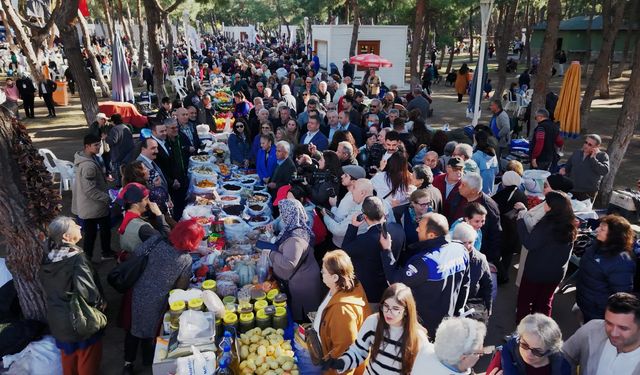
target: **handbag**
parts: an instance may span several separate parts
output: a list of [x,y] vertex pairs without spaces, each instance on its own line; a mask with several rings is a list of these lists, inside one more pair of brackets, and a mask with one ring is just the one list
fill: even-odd
[[150,250],[158,244],[162,239],[162,237],[158,237],[151,245],[147,247],[142,255],[130,257],[129,259],[113,268],[109,273],[107,277],[108,282],[117,292],[124,293],[129,289],[133,287],[142,274],[148,261],[148,257]]
[[322,346],[320,341],[318,332],[310,325],[309,327],[305,327],[305,343],[309,352],[312,363],[317,366],[322,364],[324,358]]
[[108,325],[107,324],[107,316],[98,309],[88,304],[86,300],[77,292],[69,292],[70,296],[69,306],[70,304],[70,317],[73,330],[80,336],[86,338],[91,336]]

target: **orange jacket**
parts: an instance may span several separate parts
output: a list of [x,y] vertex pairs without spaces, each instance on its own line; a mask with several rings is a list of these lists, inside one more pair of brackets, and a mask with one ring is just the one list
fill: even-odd
[[[319,336],[320,335],[324,355],[332,350],[330,356],[333,358],[338,358],[355,342],[359,331],[364,321],[371,313],[366,295],[361,284],[359,282],[351,292],[342,291],[333,295],[322,313]],[[363,374],[365,368],[366,362],[355,369],[341,374],[358,375]],[[335,375],[339,374],[334,370],[330,370],[323,373]]]

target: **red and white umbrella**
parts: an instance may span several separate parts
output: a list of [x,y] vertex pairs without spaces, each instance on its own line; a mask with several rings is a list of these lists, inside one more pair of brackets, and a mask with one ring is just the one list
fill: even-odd
[[370,68],[392,67],[394,65],[390,61],[372,53],[364,54],[353,56],[349,60],[351,64],[355,64],[363,67]]

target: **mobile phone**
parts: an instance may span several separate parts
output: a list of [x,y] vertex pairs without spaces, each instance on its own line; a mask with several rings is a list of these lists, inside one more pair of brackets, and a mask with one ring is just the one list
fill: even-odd
[[323,208],[322,210],[323,214],[335,220],[335,216],[329,209]]
[[382,236],[386,239],[388,238],[388,233],[387,226],[386,222],[383,222],[381,225]]
[[364,214],[362,213],[358,215],[356,219],[358,220],[356,221],[360,221],[359,222],[364,220]]

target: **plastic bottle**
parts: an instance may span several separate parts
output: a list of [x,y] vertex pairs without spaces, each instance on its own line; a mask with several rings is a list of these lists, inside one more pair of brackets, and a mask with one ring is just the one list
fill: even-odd
[[223,336],[219,345],[220,349],[224,350],[227,346],[230,350],[233,346],[233,336],[231,332],[227,331],[225,331]]
[[450,129],[450,127],[448,123],[445,123],[443,126],[443,131],[448,132]]
[[230,368],[231,363],[233,358],[232,359],[231,349],[229,345],[224,345],[223,353],[220,358],[218,364],[218,368],[215,374],[222,375],[231,375],[234,373]]

